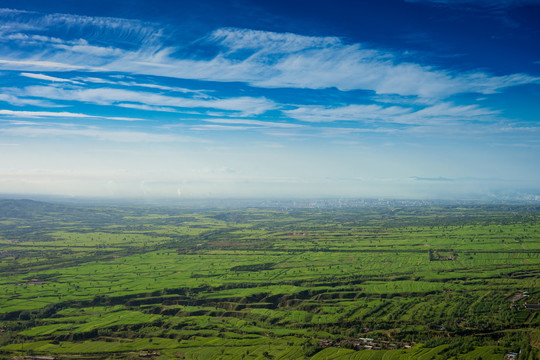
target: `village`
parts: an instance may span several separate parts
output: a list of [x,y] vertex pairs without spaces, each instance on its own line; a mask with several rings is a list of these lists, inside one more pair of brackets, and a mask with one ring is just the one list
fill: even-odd
[[526,301],[522,303],[524,304],[517,303],[521,300],[525,299],[530,296],[529,295],[527,291],[520,291],[515,294],[510,298],[511,304],[510,303],[510,308],[516,309],[535,310],[540,310],[540,303],[530,303]]
[[368,338],[354,338],[351,339],[336,341],[329,339],[323,339],[318,342],[323,348],[332,347],[346,348],[350,349],[359,350],[382,350],[405,349],[410,349],[416,343],[412,342],[409,343]]

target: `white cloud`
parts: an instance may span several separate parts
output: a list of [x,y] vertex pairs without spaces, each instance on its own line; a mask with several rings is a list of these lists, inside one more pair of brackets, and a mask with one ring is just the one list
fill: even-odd
[[[284,34],[238,29],[222,29],[215,32],[210,38],[225,49],[212,60],[198,60],[175,59],[170,56],[172,49],[166,49],[150,54],[145,63],[151,67],[142,71],[161,73],[165,71],[171,76],[218,81],[244,81],[256,86],[267,87],[296,87],[317,89],[335,87],[342,90],[363,89],[372,90],[379,94],[393,94],[443,98],[456,93],[474,91],[485,93],[493,93],[504,87],[539,81],[537,78],[523,74],[495,77],[482,73],[459,74],[411,63],[400,63],[395,61],[392,54],[365,48],[358,44],[347,45],[336,38],[309,37],[292,34]],[[236,54],[240,50],[250,50],[249,55],[238,58]],[[132,72],[141,71],[132,65]],[[159,66],[165,66],[167,70],[159,69]],[[114,68],[119,65],[108,64]]]
[[303,106],[296,109],[284,111],[288,116],[302,121],[313,122],[351,121],[363,122],[386,121],[397,116],[411,112],[411,110],[406,108],[394,106],[388,107],[383,107],[379,105],[350,105],[342,107],[335,107],[331,108],[323,106]]
[[[5,51],[0,62],[0,68],[24,70],[56,69],[61,70],[79,69],[152,75],[212,81],[241,81],[260,87],[289,87],[319,89],[333,87],[343,90],[364,89],[379,93],[442,99],[454,94],[466,92],[493,93],[510,86],[539,82],[539,78],[523,74],[495,76],[479,72],[461,73],[414,63],[399,62],[390,52],[367,48],[359,44],[349,44],[336,37],[317,37],[243,29],[225,28],[214,31],[205,39],[208,45],[216,47],[217,55],[210,59],[178,58],[178,49],[163,45],[163,30],[154,25],[125,19],[86,17],[61,14],[52,14],[32,21],[39,28],[66,28],[87,38],[76,40],[49,40],[50,47],[44,50],[40,47],[18,51]],[[111,46],[101,47],[91,42],[105,38]],[[28,41],[37,41],[35,35],[22,34],[17,36],[29,36]],[[130,41],[132,47],[121,45]]]
[[178,87],[169,86],[157,84],[145,83],[140,83],[132,81],[115,81],[107,79],[94,77],[77,77],[73,79],[73,81],[84,82],[96,83],[103,84],[108,84],[120,86],[133,87],[140,87],[161,90],[176,92],[185,93],[191,93],[199,95],[204,98],[210,97],[205,92],[211,92],[211,90],[197,90]]
[[305,36],[289,33],[279,33],[246,29],[226,28],[215,30],[209,37],[210,40],[217,42],[233,51],[249,49],[259,50],[270,53],[287,53],[300,51],[312,48],[323,48],[340,44],[339,38],[335,37],[319,37]]
[[347,135],[366,133],[396,133],[401,131],[401,130],[393,128],[378,127],[374,128],[359,128],[329,127],[320,128],[321,134],[326,137],[332,137],[330,138],[349,136]]
[[1,121],[12,125],[43,125],[38,122],[29,121],[25,120],[3,120]]
[[23,14],[32,13],[29,11],[16,9],[4,8],[0,8],[0,13],[1,15],[10,14],[8,15],[17,14]]
[[119,82],[115,81],[112,81],[107,79],[92,77],[78,77],[74,80],[85,82],[97,83],[102,84],[111,84],[115,85]]
[[197,125],[190,127],[190,130],[197,131],[234,131],[245,130],[256,129],[256,127],[248,126],[239,126],[219,125],[214,124],[210,125]]
[[290,128],[295,128],[304,127],[301,125],[293,124],[289,123],[285,123],[266,121],[257,120],[241,119],[205,119],[202,121],[213,123],[223,124],[236,125],[240,124],[241,125],[248,125],[264,127]]
[[[0,12],[0,17],[3,17],[5,22],[9,21],[9,25],[2,28],[3,31],[9,34],[15,34],[22,28],[16,24],[26,25],[26,27],[45,32],[52,29],[56,32],[69,31],[72,38],[76,38],[78,34],[90,35],[91,38],[101,39],[106,38],[113,38],[120,43],[128,44],[139,43],[139,44],[152,42],[162,36],[162,30],[151,23],[127,19],[107,17],[100,17],[84,16],[69,14],[44,14],[33,12],[6,9]],[[41,34],[30,34],[27,40],[48,41],[48,37]],[[40,36],[43,38],[36,38]]]
[[275,104],[271,101],[265,98],[242,97],[221,99],[216,98],[206,99],[170,96],[147,92],[140,92],[122,89],[105,88],[91,89],[68,90],[56,87],[48,86],[29,86],[24,89],[24,95],[57,100],[69,100],[93,103],[103,105],[115,105],[120,103],[125,107],[127,103],[131,103],[155,106],[161,106],[185,108],[213,108],[238,112],[245,116],[262,113],[275,108]]
[[57,117],[68,118],[66,117],[75,118],[88,118],[93,116],[79,113],[63,112],[57,112],[35,111],[22,111],[4,110],[0,110],[0,115],[4,115],[14,117],[34,118],[39,117]]
[[141,121],[145,119],[125,117],[98,116],[94,115],[90,115],[81,113],[63,112],[32,111],[1,110],[0,111],[0,115],[12,117],[23,118],[39,118],[43,117],[64,118],[86,118],[103,119],[125,121]]
[[55,77],[37,73],[24,73],[24,72],[19,75],[26,77],[42,80],[50,81],[55,82],[67,82],[77,84],[83,84],[81,83],[73,80]]
[[87,137],[105,141],[120,142],[128,142],[141,143],[154,142],[158,143],[165,142],[208,142],[193,137],[170,134],[165,134],[136,131],[129,131],[107,130],[92,127],[76,128],[56,127],[16,126],[18,127],[0,128],[0,133],[9,136],[32,137]]
[[[55,45],[56,44],[62,44],[65,42],[59,38],[52,37],[40,35],[30,35],[18,32],[4,35],[3,38],[5,40],[12,40],[16,41],[20,44],[29,45],[42,45],[48,43]],[[23,29],[16,27],[19,31]],[[35,27],[31,29],[36,30]],[[72,41],[68,42],[72,44]]]
[[453,122],[476,121],[487,121],[500,120],[498,117],[499,113],[490,109],[482,108],[476,105],[463,105],[459,106],[446,102],[425,107],[419,110],[395,106],[383,107],[379,105],[351,105],[340,107],[310,106],[304,106],[291,110],[284,111],[288,116],[302,121],[313,122],[352,121],[363,123],[394,123],[414,125],[424,125],[428,124],[445,125]]
[[[3,68],[11,70],[32,70],[34,69],[39,70],[44,68],[49,70],[62,71],[89,69],[91,69],[87,66],[83,66],[73,65],[67,63],[63,63],[51,61],[41,60],[16,60],[0,59],[0,68]],[[67,58],[66,61],[70,61]]]
[[429,106],[410,114],[405,114],[394,119],[395,122],[405,124],[428,125],[446,125],[467,122],[485,122],[490,123],[502,120],[499,115],[498,111],[482,108],[476,105],[455,105],[447,102]]
[[203,98],[209,98],[210,96],[206,94],[204,90],[196,90],[184,88],[167,86],[156,84],[139,83],[135,82],[129,82],[121,81],[116,84],[124,86],[130,86],[141,87],[155,89],[168,91],[184,93],[190,93],[198,95]]
[[179,110],[174,108],[169,107],[157,106],[140,104],[124,103],[119,103],[115,105],[117,106],[127,108],[150,111],[171,112],[179,112]]
[[[29,105],[45,107],[60,107],[60,106],[51,102],[42,100],[24,98],[18,97],[14,95],[6,93],[2,93],[4,94],[0,94],[0,101],[4,101],[16,106],[20,106]],[[7,89],[5,88],[1,90],[7,91]]]
[[457,117],[463,119],[477,119],[478,117],[498,115],[498,112],[480,107],[476,105],[454,105],[454,104],[445,102],[430,106],[416,112],[415,114],[418,115],[434,117]]
[[97,57],[117,57],[123,55],[124,51],[117,48],[110,47],[106,47],[94,46],[86,44],[78,45],[70,45],[61,44],[53,46],[54,48],[61,49],[71,53],[79,53],[87,55],[91,55]]

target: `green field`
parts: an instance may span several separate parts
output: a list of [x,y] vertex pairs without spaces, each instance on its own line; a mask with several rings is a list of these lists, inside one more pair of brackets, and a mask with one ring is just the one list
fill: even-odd
[[222,208],[123,206],[72,206],[26,201],[0,200],[0,357],[51,355],[61,359],[146,358],[183,359],[503,359],[506,352],[521,352],[519,359],[540,359],[540,311],[526,308],[524,304],[540,303],[540,210],[537,206],[483,205],[396,206],[311,209],[267,207]]

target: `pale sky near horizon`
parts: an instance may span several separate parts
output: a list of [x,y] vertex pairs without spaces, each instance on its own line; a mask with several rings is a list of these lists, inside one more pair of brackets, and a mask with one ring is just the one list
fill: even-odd
[[540,199],[540,24],[540,0],[386,0],[365,2],[337,1],[130,1],[1,1],[0,6],[0,194],[41,194],[46,195],[153,198],[204,197],[378,197],[417,198],[491,198]]

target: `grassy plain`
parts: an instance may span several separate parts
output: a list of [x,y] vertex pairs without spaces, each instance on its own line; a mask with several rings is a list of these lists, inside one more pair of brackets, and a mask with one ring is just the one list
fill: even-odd
[[[168,207],[110,207],[68,206],[27,201],[0,200],[0,359],[21,355],[49,355],[69,359],[135,358],[236,359],[502,359],[507,351],[521,351],[520,359],[539,359],[540,350],[540,315],[523,304],[540,302],[540,208],[532,206],[486,206],[477,205],[377,207],[320,209],[275,209],[269,208],[211,209]],[[353,349],[363,338],[370,338],[374,349]]]

